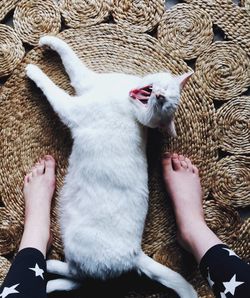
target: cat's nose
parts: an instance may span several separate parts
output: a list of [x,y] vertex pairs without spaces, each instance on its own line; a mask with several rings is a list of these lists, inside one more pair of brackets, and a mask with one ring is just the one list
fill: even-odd
[[159,103],[162,104],[165,102],[165,97],[164,96],[160,94],[156,94],[156,98]]

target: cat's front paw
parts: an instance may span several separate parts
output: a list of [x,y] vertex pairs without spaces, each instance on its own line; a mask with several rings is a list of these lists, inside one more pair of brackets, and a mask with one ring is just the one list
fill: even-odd
[[27,76],[32,80],[35,81],[37,81],[41,75],[42,72],[41,69],[37,66],[33,64],[28,64],[25,69],[26,71]]
[[49,36],[44,36],[40,38],[39,42],[39,46],[48,46],[52,49],[55,50],[64,43],[62,40],[57,37],[53,36],[51,36],[47,35]]

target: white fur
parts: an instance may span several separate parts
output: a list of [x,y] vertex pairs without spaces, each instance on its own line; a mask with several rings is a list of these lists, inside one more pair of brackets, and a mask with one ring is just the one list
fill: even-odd
[[[141,249],[141,242],[145,219],[148,207],[148,189],[147,164],[145,151],[146,145],[146,130],[141,124],[151,127],[164,126],[168,129],[170,133],[174,134],[173,117],[179,101],[181,85],[190,74],[178,77],[167,73],[154,74],[142,77],[116,73],[108,74],[99,74],[88,69],[65,42],[55,37],[46,36],[40,39],[40,45],[47,45],[59,53],[77,95],[73,98],[53,83],[37,66],[27,65],[27,74],[45,94],[48,100],[63,122],[70,127],[74,141],[67,174],[60,196],[60,220],[65,256],[67,264],[59,261],[48,261],[48,271],[61,274],[72,280],[58,280],[48,283],[48,293],[57,290],[69,290],[75,288],[78,284],[73,280],[82,280],[86,276],[105,279],[117,276],[129,270],[134,269],[145,274],[167,286],[173,288],[181,297],[189,298],[198,297],[192,287],[178,274],[144,255]],[[153,90],[147,105],[143,105],[139,100],[129,97],[129,91],[149,84],[153,84]],[[160,102],[156,97],[157,93],[163,95],[165,99]]]

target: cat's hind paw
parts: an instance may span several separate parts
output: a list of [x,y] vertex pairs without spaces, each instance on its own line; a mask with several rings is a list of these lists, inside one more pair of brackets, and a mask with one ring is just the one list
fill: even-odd
[[72,280],[64,279],[54,279],[56,280],[52,280],[48,281],[46,288],[46,292],[49,293],[56,291],[69,291],[74,290],[80,287],[81,285],[80,283]]
[[47,271],[50,273],[61,275],[69,277],[72,277],[72,274],[70,273],[69,266],[66,262],[64,262],[57,260],[47,260],[46,265],[47,263]]

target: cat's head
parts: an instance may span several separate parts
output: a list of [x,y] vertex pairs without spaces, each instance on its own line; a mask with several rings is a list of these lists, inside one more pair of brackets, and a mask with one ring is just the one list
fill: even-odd
[[140,85],[130,91],[129,95],[134,105],[137,119],[143,125],[153,128],[158,127],[165,128],[171,136],[176,136],[176,133],[174,123],[174,114],[177,108],[180,98],[181,91],[184,86],[193,73],[192,71],[179,75],[172,75],[171,73],[165,72],[148,75],[142,78]]

